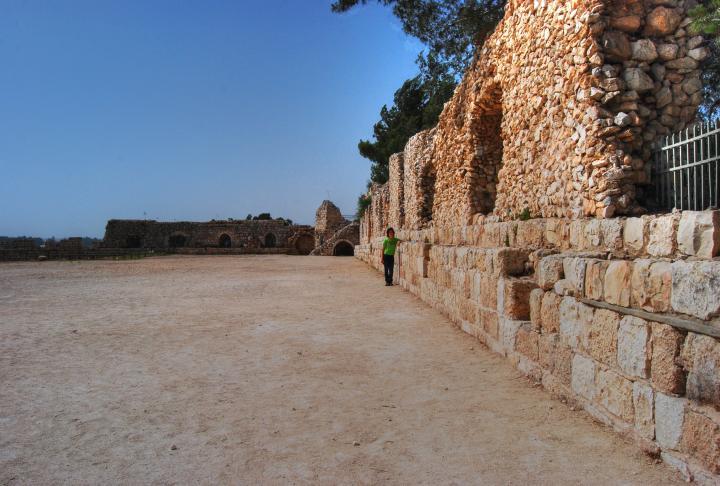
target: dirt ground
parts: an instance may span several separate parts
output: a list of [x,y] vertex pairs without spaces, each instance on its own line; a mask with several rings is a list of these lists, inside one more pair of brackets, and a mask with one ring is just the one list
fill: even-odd
[[381,276],[352,258],[271,256],[167,257],[130,261],[18,263],[0,265],[0,484],[377,484],[664,484],[680,482],[678,476],[582,413],[573,411],[527,381],[506,362],[451,325],[443,316],[398,287],[385,288]]

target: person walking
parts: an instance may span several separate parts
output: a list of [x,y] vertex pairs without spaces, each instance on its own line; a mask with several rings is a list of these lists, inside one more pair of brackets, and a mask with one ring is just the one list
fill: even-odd
[[384,267],[385,285],[388,286],[393,286],[394,257],[397,245],[399,241],[395,236],[395,232],[393,228],[388,228],[386,232],[386,237],[383,242],[383,244],[381,260]]

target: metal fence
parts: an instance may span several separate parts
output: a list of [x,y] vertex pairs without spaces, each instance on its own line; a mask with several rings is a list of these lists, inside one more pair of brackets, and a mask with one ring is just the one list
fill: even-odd
[[657,200],[662,209],[701,210],[718,207],[719,200],[718,193],[720,186],[720,124],[717,120],[712,122],[702,123],[663,138],[655,154],[654,163],[654,176]]

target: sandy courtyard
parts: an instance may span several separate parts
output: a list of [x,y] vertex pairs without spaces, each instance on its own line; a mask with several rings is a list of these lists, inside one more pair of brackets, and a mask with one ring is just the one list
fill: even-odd
[[0,484],[375,484],[654,484],[679,481],[676,475],[580,412],[575,412],[532,385],[504,361],[452,326],[444,317],[398,287],[385,289],[380,276],[355,259],[326,257],[251,256],[245,257],[168,257],[128,261],[18,263],[0,265]]

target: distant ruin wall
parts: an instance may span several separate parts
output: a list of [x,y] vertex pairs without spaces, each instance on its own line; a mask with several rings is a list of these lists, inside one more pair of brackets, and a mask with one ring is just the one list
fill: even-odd
[[159,249],[216,247],[221,248],[288,248],[290,238],[297,232],[311,227],[299,227],[275,220],[251,220],[198,222],[160,222],[149,220],[109,220],[102,246],[108,248],[142,248]]

